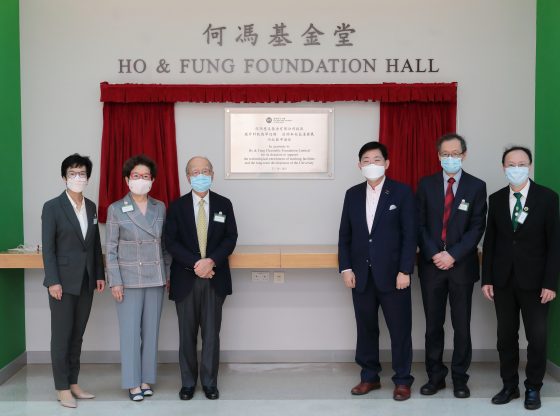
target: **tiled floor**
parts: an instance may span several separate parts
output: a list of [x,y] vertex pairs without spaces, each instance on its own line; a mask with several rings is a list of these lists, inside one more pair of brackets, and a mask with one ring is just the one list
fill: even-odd
[[[470,399],[455,399],[450,387],[434,396],[428,397],[419,395],[419,387],[426,381],[422,364],[414,363],[413,372],[417,378],[413,387],[413,396],[409,401],[398,403],[392,400],[392,384],[390,378],[390,365],[386,364],[382,380],[382,389],[360,397],[351,396],[349,389],[360,380],[357,365],[347,363],[309,363],[305,364],[225,364],[221,366],[219,384],[221,399],[216,401],[208,401],[199,387],[193,400],[189,402],[180,401],[177,394],[180,387],[178,366],[174,364],[162,364],[159,369],[158,384],[154,385],[155,395],[141,403],[132,403],[120,387],[120,370],[117,364],[87,364],[82,366],[80,385],[97,395],[96,399],[79,401],[79,409],[65,409],[56,403],[50,365],[28,365],[0,387],[0,415],[59,415],[68,414],[100,416],[119,415],[153,415],[168,416],[176,414],[201,416],[210,415],[244,416],[307,415],[335,416],[348,415],[452,415],[456,416],[467,415],[483,416],[490,415],[525,415],[530,411],[524,410],[522,398],[502,406],[491,405],[489,398],[501,388],[497,363],[476,363],[472,365],[470,386],[472,395]],[[543,406],[536,414],[557,416],[560,412],[560,382],[547,376],[542,392]]]

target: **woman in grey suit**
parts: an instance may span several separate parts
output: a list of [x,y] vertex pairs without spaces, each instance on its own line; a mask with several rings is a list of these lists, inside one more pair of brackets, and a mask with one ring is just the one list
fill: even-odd
[[159,325],[165,286],[167,282],[167,258],[161,239],[166,209],[163,203],[147,195],[156,176],[156,164],[143,154],[127,159],[123,167],[123,176],[131,191],[125,197],[109,206],[106,227],[106,265],[109,284],[117,306],[120,334],[122,388],[128,389],[130,400],[139,401],[153,394],[150,384],[156,382]]
[[105,286],[104,270],[95,204],[83,196],[83,192],[88,182],[92,169],[92,161],[87,157],[74,154],[65,158],[61,165],[61,175],[66,185],[66,190],[60,195],[44,204],[42,212],[42,239],[44,270],[45,271],[44,286],[48,288],[51,317],[51,361],[57,397],[63,407],[77,408],[76,399],[93,399],[95,396],[82,390],[78,384],[82,340],[91,309],[94,290],[103,291]]

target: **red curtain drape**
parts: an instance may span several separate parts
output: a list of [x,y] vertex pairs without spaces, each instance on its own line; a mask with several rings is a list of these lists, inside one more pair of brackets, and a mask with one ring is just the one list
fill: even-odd
[[402,84],[394,83],[372,84],[196,84],[192,85],[164,84],[110,84],[106,82],[101,82],[101,102],[119,102],[123,103],[142,102],[200,102],[204,103],[217,102],[245,103],[298,102],[369,101],[392,102],[456,102],[457,88],[457,83],[420,83]]
[[456,131],[456,101],[450,102],[412,102],[388,103],[382,102],[380,106],[380,129],[379,140],[387,146],[389,154],[390,166],[387,173],[391,178],[408,184],[415,190],[420,178],[427,175],[435,173],[440,167],[436,149],[437,138],[444,134]]
[[132,156],[139,154],[145,154],[157,163],[157,176],[154,182],[150,195],[167,204],[180,196],[178,173],[174,108],[174,103],[136,103],[124,104],[106,102],[103,109],[103,125],[99,198],[99,221],[105,223],[108,205],[121,198],[129,191],[122,175],[122,167],[125,160]]

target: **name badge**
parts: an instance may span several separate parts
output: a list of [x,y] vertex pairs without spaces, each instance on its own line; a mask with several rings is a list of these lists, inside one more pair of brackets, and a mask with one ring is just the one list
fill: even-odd
[[468,211],[469,205],[469,203],[464,200],[462,200],[458,207],[458,209],[464,211]]
[[523,224],[525,221],[528,215],[528,213],[526,212],[522,212],[518,215],[517,220],[517,222],[521,224]]
[[121,209],[123,213],[130,212],[134,210],[134,207],[131,205],[124,205]]
[[216,222],[225,223],[226,215],[221,212],[214,214],[214,221]]

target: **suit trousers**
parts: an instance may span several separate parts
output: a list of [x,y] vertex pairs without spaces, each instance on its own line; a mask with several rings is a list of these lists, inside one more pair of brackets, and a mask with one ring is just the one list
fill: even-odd
[[122,389],[130,389],[139,386],[143,383],[155,384],[157,375],[157,361],[159,328],[164,292],[164,286],[142,288],[124,288],[124,294],[122,302],[116,304],[119,323],[120,340]]
[[198,376],[197,342],[199,328],[201,329],[202,347],[200,365],[200,378],[203,387],[217,387],[217,380],[219,365],[220,341],[219,335],[221,327],[222,313],[222,308],[225,298],[218,295],[212,287],[210,279],[197,278],[191,290],[183,300],[175,302],[178,318],[180,340],[179,353],[179,361],[181,373],[182,387],[192,387],[196,385]]
[[466,383],[469,378],[467,371],[470,366],[472,357],[471,328],[470,329],[471,319],[472,297],[474,282],[463,284],[454,283],[449,277],[450,271],[439,270],[434,265],[428,265],[434,269],[423,275],[420,280],[424,310],[426,319],[425,348],[425,364],[429,380],[437,384],[444,380],[448,373],[448,369],[443,362],[444,343],[445,339],[444,326],[447,310],[447,303],[449,298],[451,322],[454,330],[453,349],[451,364],[452,378],[454,382]]
[[64,293],[59,301],[48,295],[51,314],[51,356],[52,368],[56,390],[68,390],[71,384],[77,384],[80,367],[80,359],[83,336],[90,314],[93,297],[93,292],[89,290],[87,273],[86,272],[82,283],[80,296]]
[[512,387],[517,386],[519,382],[518,370],[519,364],[519,351],[518,336],[520,324],[520,311],[523,320],[527,342],[528,340],[525,387],[540,390],[546,370],[547,360],[546,356],[548,315],[549,303],[541,304],[540,299],[541,290],[525,290],[515,287],[512,277],[505,287],[494,287],[494,301],[497,319],[497,345],[500,361],[500,374],[505,386]]
[[364,292],[360,293],[353,289],[352,293],[357,329],[356,363],[361,366],[361,382],[378,382],[381,369],[379,358],[379,335],[378,312],[380,305],[389,331],[391,341],[392,365],[394,372],[392,379],[396,385],[412,385],[414,379],[411,374],[412,350],[411,330],[412,324],[411,297],[411,289],[396,290],[389,292],[380,292],[376,287],[370,270],[368,274],[368,281]]

